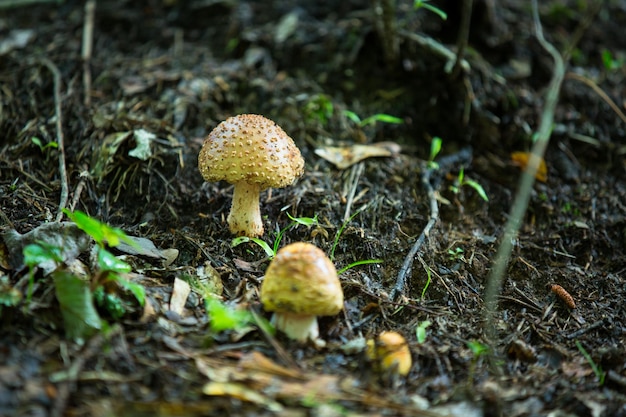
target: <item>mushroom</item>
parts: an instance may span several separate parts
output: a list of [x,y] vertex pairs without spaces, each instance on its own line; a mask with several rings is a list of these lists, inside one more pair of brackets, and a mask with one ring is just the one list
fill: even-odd
[[266,270],[265,277],[261,287],[260,299],[266,311],[274,312],[272,322],[276,328],[284,333],[291,339],[302,342],[309,339],[322,346],[324,342],[318,340],[319,332],[317,320],[317,316],[329,316],[338,314],[343,309],[343,292],[334,265],[322,250],[311,244],[302,242],[296,242],[280,249]]
[[411,354],[406,339],[400,334],[394,331],[384,331],[374,340],[368,340],[367,344],[366,355],[368,359],[372,362],[376,371],[382,374],[394,377],[397,376],[407,376],[412,366],[412,361]]
[[259,204],[260,191],[271,187],[280,188],[293,183],[304,172],[304,161],[298,149],[291,138],[274,122],[260,115],[242,114],[223,121],[211,132],[205,140],[199,155],[198,166],[203,177],[208,183],[223,180],[235,185],[231,210],[227,218],[230,230],[233,234],[251,237],[261,236],[264,231]]

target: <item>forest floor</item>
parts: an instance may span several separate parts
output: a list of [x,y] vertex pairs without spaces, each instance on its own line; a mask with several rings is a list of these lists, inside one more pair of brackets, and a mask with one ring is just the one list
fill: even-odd
[[[534,137],[548,105],[545,98],[555,70],[554,61],[538,40],[530,2],[475,0],[464,66],[454,67],[462,14],[455,0],[433,2],[448,14],[447,21],[409,1],[397,0],[396,36],[384,36],[384,15],[369,1],[151,1],[146,2],[98,1],[92,16],[78,0],[0,8],[0,395],[0,416],[402,415],[447,416],[626,416],[626,36],[626,4],[622,1],[542,1],[539,10],[544,36],[565,58],[565,70],[543,172],[539,172],[503,278],[495,315],[485,321],[485,290]],[[196,163],[205,136],[222,120],[240,113],[259,113],[275,121],[294,139],[305,161],[305,174],[292,186],[262,192],[261,209],[269,247],[306,240],[333,257],[345,295],[344,311],[319,321],[324,346],[292,342],[262,325],[271,318],[259,301],[259,290],[270,258],[260,245],[248,241],[234,247],[226,221],[234,186],[204,182]],[[375,360],[364,355],[365,343],[387,329],[405,336],[414,361],[407,378],[376,372]],[[113,245],[110,237],[99,247],[77,236],[61,208],[81,211],[140,240],[143,251]],[[61,247],[62,260],[27,268],[22,250],[32,243]],[[96,249],[112,253],[133,270],[116,274],[130,285],[118,285],[94,258]],[[75,278],[86,287],[89,302],[74,310],[61,283]],[[437,168],[427,162],[436,137],[442,139]],[[146,288],[143,305],[125,289]],[[436,221],[419,247],[415,245],[431,218]],[[303,225],[290,218],[316,221]]]

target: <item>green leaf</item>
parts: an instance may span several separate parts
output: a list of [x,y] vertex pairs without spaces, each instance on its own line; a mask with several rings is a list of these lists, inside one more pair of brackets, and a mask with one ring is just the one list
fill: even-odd
[[107,311],[113,319],[118,320],[122,318],[126,313],[126,309],[124,305],[124,301],[120,297],[113,293],[107,293],[102,285],[94,291],[93,295],[95,301],[99,308]]
[[471,350],[475,357],[478,357],[483,355],[489,352],[489,347],[486,345],[478,341],[474,340],[467,342],[467,347]]
[[601,366],[595,363],[595,362],[591,356],[577,339],[575,343],[578,349],[587,361],[598,379],[599,385],[603,386],[606,375]]
[[357,124],[359,124],[361,123],[361,119],[360,118],[357,114],[353,112],[348,110],[344,110],[343,113],[346,117],[352,121]]
[[36,137],[32,137],[31,140],[32,143],[36,145],[43,151],[44,147],[42,142],[40,138]]
[[23,251],[24,259],[24,264],[30,268],[32,268],[46,262],[54,262],[59,264],[63,261],[61,248],[42,242],[31,244],[24,247]]
[[430,151],[429,162],[434,162],[434,160],[441,150],[442,146],[442,139],[439,137],[433,137],[431,143],[431,147]]
[[205,299],[207,313],[210,319],[210,328],[212,332],[217,333],[228,330],[237,330],[249,324],[253,320],[249,312],[245,310],[236,310],[225,305],[220,301],[213,298]]
[[274,250],[266,242],[261,239],[257,238],[252,238],[245,236],[235,237],[231,242],[231,247],[235,247],[243,243],[249,242],[251,241],[255,243],[261,247],[265,252],[267,254],[268,258],[273,259],[275,255]]
[[346,271],[356,266],[370,264],[376,264],[381,263],[384,261],[381,259],[369,259],[367,260],[362,260],[351,263],[338,271],[338,274],[341,274]]
[[383,122],[393,124],[399,124],[403,123],[403,120],[399,118],[386,114],[375,114],[363,120],[358,124],[361,126],[366,126],[371,124],[375,124],[377,122]]
[[424,321],[419,323],[417,327],[416,328],[416,334],[417,342],[420,344],[424,343],[426,339],[426,329],[432,324],[430,320],[426,320]]
[[132,267],[126,262],[121,260],[105,249],[99,248],[98,250],[97,263],[100,270],[105,271],[111,271],[121,273],[126,273],[131,271]]
[[489,199],[483,187],[477,182],[473,180],[469,179],[465,179],[464,184],[469,186],[475,190],[483,200],[488,201],[489,201]]
[[110,226],[95,219],[89,216],[85,213],[79,210],[72,212],[64,208],[63,212],[82,230],[92,237],[98,245],[103,246],[106,244],[113,247],[117,246],[122,241],[136,248],[138,244],[128,237],[124,231],[118,228]]
[[427,265],[423,265],[427,275],[427,280],[422,290],[421,295],[421,297],[422,301],[425,297],[426,292],[430,285],[432,280],[431,277],[431,273],[430,269]]
[[298,224],[300,224],[308,227],[309,226],[317,225],[318,223],[317,214],[314,218],[306,217],[295,217],[291,216],[288,212],[286,213],[289,218],[289,219]]
[[403,119],[393,116],[386,114],[376,114],[374,115],[369,117],[361,122],[362,125],[365,125],[376,122],[381,122],[393,124],[401,124],[404,122]]
[[145,302],[145,287],[138,283],[133,282],[119,275],[114,273],[109,275],[109,279],[116,281],[120,287],[129,292],[133,294],[133,295],[141,306],[144,306]]
[[56,296],[60,306],[64,321],[65,330],[67,337],[80,343],[98,331],[102,326],[100,317],[94,305],[90,289],[87,282],[64,270],[58,270],[52,273],[55,288]]
[[436,7],[429,4],[428,3],[429,0],[414,0],[414,9],[424,8],[436,14],[443,20],[447,20],[447,14],[442,10]]

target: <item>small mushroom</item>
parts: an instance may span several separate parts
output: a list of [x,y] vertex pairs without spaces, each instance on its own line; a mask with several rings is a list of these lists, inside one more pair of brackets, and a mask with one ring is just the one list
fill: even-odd
[[308,339],[323,345],[318,339],[319,333],[317,316],[329,316],[338,314],[343,308],[343,292],[334,265],[322,250],[311,244],[302,242],[298,242],[286,246],[279,251],[268,267],[261,288],[260,298],[266,311],[274,312],[271,322],[291,339],[304,342]]
[[232,234],[252,237],[261,236],[264,231],[259,204],[260,192],[269,187],[280,188],[293,183],[304,171],[304,161],[298,149],[291,138],[274,122],[260,115],[242,114],[223,121],[207,136],[199,155],[198,166],[203,177],[208,183],[223,180],[235,185],[232,206],[227,220]]
[[412,365],[411,353],[406,340],[401,334],[393,331],[384,331],[374,340],[368,340],[367,344],[366,355],[368,359],[372,362],[376,371],[382,374],[390,376],[404,376],[408,375]]

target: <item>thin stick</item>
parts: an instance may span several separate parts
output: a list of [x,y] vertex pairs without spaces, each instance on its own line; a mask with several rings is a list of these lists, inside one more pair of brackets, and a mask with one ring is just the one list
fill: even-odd
[[87,176],[82,174],[78,184],[77,185],[73,194],[72,200],[70,203],[69,210],[73,212],[80,199],[83,190],[86,184],[86,180]]
[[493,265],[487,280],[484,299],[486,308],[484,312],[485,324],[485,335],[491,343],[495,342],[496,332],[494,321],[497,306],[497,302],[505,271],[509,261],[513,246],[513,241],[516,237],[527,208],[539,163],[544,154],[550,138],[554,117],[555,108],[557,104],[560,90],[565,74],[565,68],[563,60],[558,51],[549,43],[544,38],[538,11],[537,0],[532,0],[536,36],[541,45],[552,57],[554,61],[553,75],[546,95],[544,109],[537,134],[537,138],[532,150],[527,169],[522,173],[518,191],[515,197]]
[[345,222],[349,220],[351,213],[351,209],[354,199],[358,185],[360,177],[364,170],[364,164],[361,162],[352,167],[349,178],[351,185],[346,201],[346,206],[343,220]]
[[61,183],[61,192],[59,206],[56,218],[56,222],[61,221],[63,214],[62,210],[66,207],[69,193],[68,180],[65,159],[64,136],[62,125],[63,123],[61,105],[61,95],[60,91],[61,85],[61,75],[59,69],[53,62],[46,58],[41,61],[53,74],[55,112],[56,126],[56,140],[58,145],[59,161],[59,172]]
[[406,257],[401,267],[396,280],[396,283],[391,293],[391,300],[395,301],[399,295],[403,293],[406,285],[406,277],[411,269],[414,258],[437,221],[439,216],[439,211],[434,189],[431,183],[431,177],[434,170],[429,168],[422,170],[421,182],[426,190],[430,205],[430,213],[428,222],[415,242]]
[[105,342],[122,333],[122,329],[120,325],[116,325],[107,333],[106,338],[103,332],[94,335],[89,341],[87,345],[67,370],[67,379],[59,385],[56,398],[49,414],[53,417],[59,417],[64,416],[70,395],[74,389],[80,373],[87,362],[89,360],[100,353]]
[[85,19],[83,28],[82,49],[83,70],[84,100],[84,105],[89,107],[91,103],[91,90],[92,80],[90,68],[90,63],[92,55],[93,43],[93,35],[96,0],[87,0],[85,4]]
[[425,166],[422,167],[421,183],[427,192],[427,196],[429,200],[430,208],[429,220],[418,238],[407,255],[399,271],[396,282],[391,294],[391,300],[395,300],[398,296],[402,294],[406,285],[406,277],[411,269],[413,261],[423,243],[430,233],[437,221],[439,216],[439,211],[435,191],[439,186],[446,173],[451,171],[454,167],[467,166],[471,163],[472,157],[472,149],[468,147],[460,150],[456,153],[445,156],[437,159],[439,168],[435,169]]
[[473,4],[473,0],[464,0],[462,10],[462,19],[458,34],[456,59],[451,73],[451,77],[454,78],[458,75],[461,70],[461,65],[468,42]]
[[568,72],[565,77],[565,78],[579,81],[591,88],[601,99],[605,101],[624,123],[626,123],[626,115],[621,111],[619,107],[596,83],[589,79],[585,77],[578,74],[572,72]]

